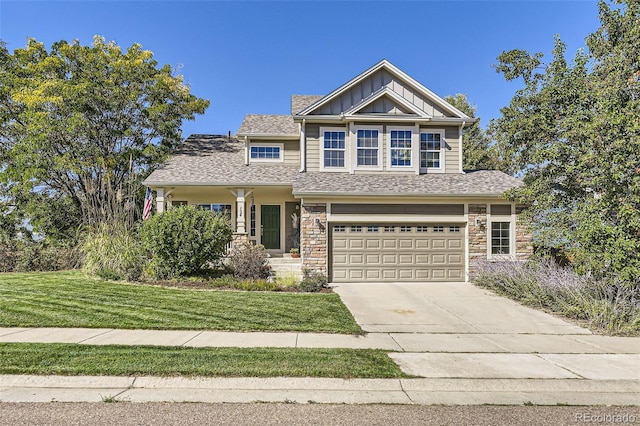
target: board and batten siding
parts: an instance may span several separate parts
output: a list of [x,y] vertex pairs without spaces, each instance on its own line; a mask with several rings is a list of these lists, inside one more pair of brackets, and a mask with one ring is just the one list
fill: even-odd
[[[440,107],[435,105],[411,87],[409,84],[394,76],[386,70],[379,70],[363,80],[312,114],[331,115],[338,115],[348,110],[376,92],[384,87],[387,87],[417,107],[433,117],[438,117],[451,116]],[[363,112],[383,112],[381,111],[372,111],[371,108],[364,108]],[[387,110],[390,107],[381,103],[377,105]],[[404,107],[399,107],[396,113],[401,114]]]

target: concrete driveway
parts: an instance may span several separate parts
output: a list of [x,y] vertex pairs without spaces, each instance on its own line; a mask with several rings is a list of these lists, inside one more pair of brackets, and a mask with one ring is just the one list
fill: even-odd
[[364,330],[370,332],[407,333],[536,334],[592,334],[589,330],[569,323],[542,312],[522,306],[515,302],[479,288],[469,283],[365,283],[356,284],[340,284],[333,287]]

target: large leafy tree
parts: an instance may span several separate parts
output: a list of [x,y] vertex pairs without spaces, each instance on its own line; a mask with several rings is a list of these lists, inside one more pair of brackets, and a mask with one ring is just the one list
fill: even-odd
[[57,42],[48,50],[38,41],[30,38],[26,46],[11,53],[2,45],[0,51],[0,184],[13,205],[25,212],[35,227],[52,235],[65,233],[77,226],[104,223],[132,224],[136,213],[136,196],[139,192],[141,178],[161,161],[181,139],[181,122],[204,112],[210,102],[193,96],[181,76],[175,74],[169,65],[159,67],[152,53],[135,43],[124,51],[114,43],[95,36],[92,46],[84,46],[77,42]]
[[[480,126],[480,117],[470,126],[466,127],[463,134],[463,168],[466,170],[491,170],[498,169],[498,158],[491,145],[491,141],[487,134]],[[476,107],[469,102],[465,94],[458,94],[445,97],[446,101],[469,116],[475,119]]]
[[572,62],[566,60],[564,43],[557,36],[552,61],[543,64],[543,54],[514,50],[500,54],[497,71],[502,72],[507,80],[522,78],[525,87],[518,91],[508,106],[502,109],[503,116],[492,123],[492,131],[511,171],[523,175],[525,186],[510,194],[531,206],[529,213],[535,226],[538,243],[548,246],[563,246],[571,253],[576,267],[583,272],[636,284],[640,282],[640,10],[638,0],[599,3],[601,27],[587,38],[588,52],[578,51]]

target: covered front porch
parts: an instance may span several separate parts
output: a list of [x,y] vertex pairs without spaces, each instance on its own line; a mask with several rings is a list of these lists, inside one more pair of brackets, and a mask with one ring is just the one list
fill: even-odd
[[166,209],[182,205],[191,205],[203,209],[210,210],[225,214],[229,220],[234,230],[234,242],[248,240],[255,244],[262,244],[274,256],[286,254],[293,248],[299,248],[300,236],[300,200],[293,198],[291,186],[254,186],[250,187],[234,186],[174,186],[170,187],[152,187],[156,192],[156,212],[162,212]]

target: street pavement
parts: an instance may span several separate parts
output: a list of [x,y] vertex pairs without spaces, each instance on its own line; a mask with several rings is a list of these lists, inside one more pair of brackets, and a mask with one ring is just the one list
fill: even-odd
[[0,328],[0,342],[58,342],[97,345],[157,345],[203,347],[260,347],[377,348],[390,351],[390,356],[411,379],[334,379],[312,378],[80,377],[10,375],[0,376],[0,402],[42,402],[46,401],[89,402],[112,400],[139,402],[288,402],[477,405],[481,404],[602,405],[640,405],[640,338],[602,336],[592,334],[589,330],[539,311],[528,308],[467,283],[440,284],[342,284],[334,288],[367,334],[360,336],[313,333],[240,333],[234,332],[37,328]]

